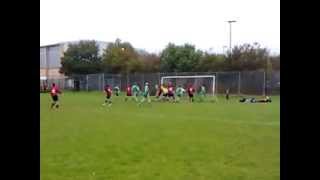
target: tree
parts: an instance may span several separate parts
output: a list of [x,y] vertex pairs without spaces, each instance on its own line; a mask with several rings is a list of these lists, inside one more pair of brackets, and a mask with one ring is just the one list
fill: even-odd
[[162,51],[160,58],[160,67],[161,71],[170,72],[182,72],[195,71],[195,67],[197,66],[202,55],[202,53],[200,50],[196,50],[194,45],[186,44],[182,46],[177,46],[171,43],[169,43],[166,48]]
[[225,70],[225,67],[226,59],[224,55],[216,54],[211,54],[205,53],[202,58],[201,58],[197,68],[197,71],[204,72],[217,71],[221,71]]
[[145,54],[141,54],[140,53],[139,58],[143,65],[143,70],[141,71],[146,72],[159,72],[160,70],[160,57],[158,55],[154,54],[144,53]]
[[270,62],[273,70],[280,70],[280,55],[276,55],[278,56],[274,56],[270,57]]
[[102,63],[101,58],[98,53],[99,52],[99,48],[96,42],[97,41],[80,41],[79,43],[71,44],[69,46],[66,52],[65,52],[61,62],[62,66],[60,69],[60,72],[66,74],[64,75],[79,74],[89,74],[98,73],[102,71]]
[[129,73],[141,71],[143,67],[143,65],[141,61],[139,61],[139,57],[138,54],[130,43],[126,42],[122,43],[120,39],[117,39],[114,43],[110,43],[104,51],[102,58],[104,69],[106,72],[115,73]]
[[250,70],[267,69],[268,60],[269,56],[269,51],[265,48],[261,48],[259,44],[257,43],[252,44],[254,45],[248,44],[244,44],[239,46],[235,46],[232,50],[232,54],[230,52],[227,58],[227,65],[229,70]]

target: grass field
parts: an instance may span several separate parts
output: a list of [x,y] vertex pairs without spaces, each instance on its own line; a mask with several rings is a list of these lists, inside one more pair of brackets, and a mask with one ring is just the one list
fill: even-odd
[[219,103],[189,103],[185,102],[177,104],[154,102],[151,106],[146,105],[139,107],[132,101],[124,103],[123,97],[113,97],[114,105],[110,108],[103,106],[104,94],[95,92],[89,93],[82,92],[78,93],[67,92],[61,96],[61,110],[50,110],[50,98],[48,94],[41,94],[41,180],[161,180],[280,180],[280,102],[279,97],[273,97],[272,104],[244,104],[238,103],[238,98],[234,98],[227,102],[223,98],[219,98]]

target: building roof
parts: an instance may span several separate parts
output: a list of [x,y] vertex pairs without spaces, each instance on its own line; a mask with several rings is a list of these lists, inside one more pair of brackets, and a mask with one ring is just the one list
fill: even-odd
[[[82,40],[79,40],[75,41],[66,41],[58,43],[53,44],[45,45],[40,46],[40,48],[52,47],[56,46],[60,46],[62,45],[66,47],[70,44],[73,44],[78,43]],[[99,41],[95,40],[99,47],[101,52],[99,53],[102,53],[102,49],[106,48],[110,42],[103,41]],[[144,54],[148,53],[147,51],[141,48],[135,48],[139,54]]]
[[53,44],[40,46],[40,48],[50,47],[57,46],[61,45],[61,43],[55,43],[57,44]]
[[[55,46],[67,44],[73,44],[78,43],[82,40],[77,40],[79,41],[66,41],[52,44],[46,45],[39,46],[41,47],[39,48],[46,47]],[[94,40],[98,43],[97,44],[101,45],[102,44],[107,44],[110,42],[100,41]]]

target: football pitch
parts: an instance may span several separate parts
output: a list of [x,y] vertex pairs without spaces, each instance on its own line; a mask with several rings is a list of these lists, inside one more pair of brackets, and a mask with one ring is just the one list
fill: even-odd
[[280,97],[272,97],[273,102],[268,104],[243,104],[238,102],[239,98],[231,98],[230,102],[219,96],[219,102],[191,103],[184,101],[180,103],[158,102],[147,103],[139,107],[132,101],[124,102],[124,96],[113,97],[113,105],[109,108],[102,105],[106,96],[101,92],[65,92],[61,97],[61,108],[57,110],[50,110],[51,99],[49,94],[40,94],[40,100],[41,108],[40,112],[41,164],[41,180],[194,180],[280,180]]

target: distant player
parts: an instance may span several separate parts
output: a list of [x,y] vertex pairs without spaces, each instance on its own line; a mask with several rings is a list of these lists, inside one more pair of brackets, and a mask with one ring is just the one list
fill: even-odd
[[132,90],[130,85],[128,85],[126,89],[126,94],[125,101],[127,101],[129,97],[132,97]]
[[151,103],[150,94],[149,83],[147,82],[146,81],[145,86],[143,92],[142,96],[143,94],[143,96],[139,104],[140,106],[143,102],[144,104],[144,102],[146,99],[148,103]]
[[112,94],[112,90],[111,86],[107,85],[106,85],[104,89],[104,92],[106,96],[105,103],[103,104],[104,106],[108,104],[108,106],[109,108],[112,104],[111,98]]
[[203,84],[200,88],[199,95],[201,103],[202,102],[204,101],[206,93],[206,89],[204,85]]
[[176,90],[175,95],[176,93],[176,101],[179,102],[181,98],[182,98],[184,93],[185,93],[185,89],[183,88],[182,87],[180,84]]
[[120,88],[117,86],[114,87],[115,95],[118,96],[119,96],[120,92]]
[[194,95],[195,91],[194,87],[190,84],[188,87],[187,91],[189,98],[189,102],[194,102]]
[[169,101],[171,97],[174,101],[175,100],[174,87],[172,83],[170,82],[168,86],[168,97]]
[[138,83],[134,83],[134,85],[132,85],[131,90],[132,88],[132,93],[136,102],[138,102],[138,97],[140,93],[140,89],[138,85],[136,84]]
[[59,90],[59,89],[55,84],[54,82],[52,85],[52,87],[50,93],[51,96],[53,101],[51,104],[51,109],[54,107],[59,108],[59,94],[63,93]]
[[229,89],[230,88],[226,89],[226,100],[229,100]]

